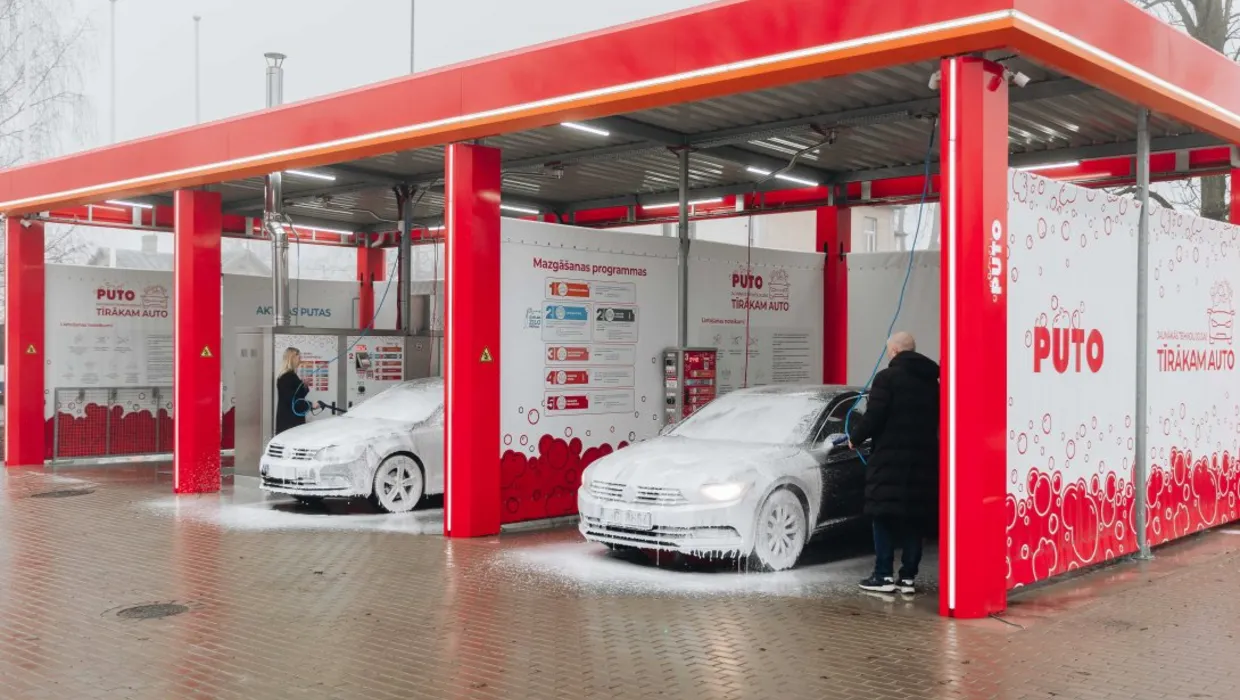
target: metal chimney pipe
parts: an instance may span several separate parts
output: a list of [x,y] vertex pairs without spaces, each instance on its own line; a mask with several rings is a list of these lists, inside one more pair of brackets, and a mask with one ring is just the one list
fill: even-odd
[[[273,308],[273,326],[289,326],[292,322],[289,306],[290,293],[288,252],[289,246],[289,230],[283,213],[282,172],[275,172],[267,175],[265,182],[264,201],[264,226],[271,239],[272,249]],[[283,71],[282,64],[286,56],[279,53],[266,53],[267,64],[266,79],[266,107],[271,108],[283,104]]]

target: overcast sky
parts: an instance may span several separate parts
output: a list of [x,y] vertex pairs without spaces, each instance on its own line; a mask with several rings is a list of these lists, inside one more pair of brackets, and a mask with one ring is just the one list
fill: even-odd
[[[194,124],[194,14],[201,16],[201,119],[205,122],[261,109],[265,106],[265,52],[285,53],[285,103],[366,85],[409,73],[411,0],[116,0],[116,138],[120,142]],[[700,5],[712,0],[416,0],[416,68],[424,70]],[[85,85],[93,127],[65,137],[65,152],[106,145],[109,139],[110,0],[74,0],[91,25],[84,47]],[[77,229],[83,241],[95,245],[139,249],[142,237],[130,231]],[[337,274],[351,279],[352,252],[338,249],[304,250],[306,266],[340,266]],[[159,250],[171,252],[171,236],[160,235]],[[254,251],[269,260],[265,245]],[[307,269],[307,276],[332,275]]]
[[[116,0],[117,140],[128,140],[194,123],[194,14],[201,15],[201,93],[203,122],[263,108],[265,51],[286,53],[285,102],[290,102],[389,79],[409,72],[411,0]],[[703,4],[708,0],[417,0],[416,65],[423,70]],[[74,138],[70,149],[106,144],[109,134],[109,0],[77,0],[80,9],[89,13],[93,30],[88,52],[86,85],[97,128]]]

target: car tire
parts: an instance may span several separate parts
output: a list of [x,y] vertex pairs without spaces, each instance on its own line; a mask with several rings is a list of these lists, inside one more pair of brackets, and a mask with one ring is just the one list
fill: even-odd
[[373,480],[371,501],[380,509],[389,513],[406,513],[412,511],[422,500],[424,495],[425,481],[421,465],[409,455],[397,454],[386,458],[376,470]]
[[750,557],[750,567],[762,571],[780,571],[792,568],[799,558],[808,539],[808,519],[805,509],[797,495],[787,487],[775,490],[767,497],[758,510],[754,533],[753,551]]

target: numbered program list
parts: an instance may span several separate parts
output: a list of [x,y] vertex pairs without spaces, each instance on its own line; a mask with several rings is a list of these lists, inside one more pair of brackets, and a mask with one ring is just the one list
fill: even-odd
[[639,338],[639,310],[636,304],[636,283],[546,278],[544,285],[545,297],[541,337],[546,345],[544,376],[544,406],[547,416],[632,413],[635,407],[636,345]]

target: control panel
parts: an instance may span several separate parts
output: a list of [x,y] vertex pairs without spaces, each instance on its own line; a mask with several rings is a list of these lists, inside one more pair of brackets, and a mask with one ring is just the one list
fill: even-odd
[[664,353],[665,405],[665,424],[675,423],[692,414],[715,398],[717,394],[717,350],[713,348],[668,348]]

